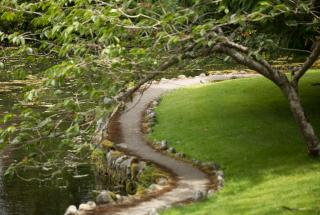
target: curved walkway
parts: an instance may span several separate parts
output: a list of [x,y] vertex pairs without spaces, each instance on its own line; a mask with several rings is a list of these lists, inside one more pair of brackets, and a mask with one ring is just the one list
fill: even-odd
[[142,96],[138,95],[134,97],[133,101],[127,104],[127,111],[121,114],[119,119],[123,140],[122,145],[125,145],[127,150],[131,153],[137,156],[150,161],[166,168],[172,172],[177,176],[176,187],[169,191],[159,196],[131,207],[122,209],[114,215],[151,215],[155,209],[159,210],[164,209],[176,203],[192,199],[197,191],[206,192],[209,180],[203,172],[189,164],[167,156],[155,150],[145,142],[144,135],[141,131],[141,120],[143,112],[149,103],[157,98],[166,91],[192,85],[213,81],[217,81],[238,78],[256,76],[254,75],[213,75],[209,76],[191,78],[187,78],[168,80],[163,80],[156,84],[152,84],[143,94]]

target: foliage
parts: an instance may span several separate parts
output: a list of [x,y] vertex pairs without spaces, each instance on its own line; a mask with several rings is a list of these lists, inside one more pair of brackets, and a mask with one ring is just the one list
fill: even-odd
[[[273,214],[293,214],[289,209],[296,209],[298,214],[319,214],[319,207],[318,200],[320,196],[319,172],[320,166],[319,159],[311,159],[301,151],[305,150],[302,139],[298,133],[298,128],[294,123],[287,104],[280,91],[273,87],[271,83],[261,78],[252,78],[248,79],[227,81],[208,85],[176,90],[165,95],[156,111],[158,123],[154,128],[153,138],[159,140],[168,139],[169,145],[184,153],[191,159],[214,162],[220,165],[225,175],[225,187],[215,195],[204,202],[192,204],[188,206],[171,209],[163,213],[173,215],[191,214],[198,215],[211,214],[214,210],[216,214],[227,215],[258,214],[262,215]],[[309,73],[302,81],[301,94],[305,106],[316,129],[320,132],[319,111],[319,101],[314,99],[319,95],[318,85],[313,85],[320,80],[319,70]]]
[[[10,143],[31,142],[40,148],[51,143],[50,139],[58,140],[62,146],[66,146],[73,152],[77,152],[81,144],[89,144],[92,134],[99,126],[99,119],[108,116],[114,106],[129,95],[142,84],[169,68],[169,73],[174,70],[172,66],[180,62],[185,67],[198,65],[201,60],[191,60],[200,57],[212,59],[211,52],[216,45],[232,46],[234,50],[243,46],[235,46],[232,41],[247,46],[249,51],[245,52],[246,56],[260,62],[263,57],[274,59],[282,55],[288,56],[296,53],[308,53],[319,32],[319,9],[314,1],[284,1],[272,0],[259,2],[246,0],[239,1],[223,0],[214,1],[200,0],[167,1],[85,0],[68,0],[22,1],[2,0],[0,4],[0,41],[3,52],[0,67],[6,69],[6,62],[13,58],[25,58],[30,56],[57,59],[57,61],[38,74],[41,84],[28,86],[29,90],[20,104],[16,106],[15,117],[6,116],[5,121],[10,125],[1,131],[1,143]],[[30,105],[39,107],[42,113],[28,108]],[[18,119],[19,123],[14,123]]]

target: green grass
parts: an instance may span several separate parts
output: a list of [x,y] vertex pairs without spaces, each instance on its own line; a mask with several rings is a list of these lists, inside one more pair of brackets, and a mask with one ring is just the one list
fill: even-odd
[[[188,157],[205,161],[214,161],[220,164],[225,173],[225,187],[218,193],[204,202],[196,203],[183,207],[173,208],[163,213],[167,215],[183,215],[187,214],[198,215],[259,215],[296,214],[313,215],[320,214],[320,159],[312,159],[307,156],[307,151],[296,124],[288,108],[288,104],[278,88],[269,81],[263,78],[246,79],[227,81],[208,85],[176,90],[165,95],[160,105],[157,109],[158,122],[151,137],[158,140],[167,139],[179,151],[186,153]],[[302,80],[300,91],[306,111],[317,131],[320,135],[320,86],[312,86],[311,83],[320,83],[320,71],[313,71],[306,75]],[[283,206],[294,208],[306,209],[298,212],[287,211]]]

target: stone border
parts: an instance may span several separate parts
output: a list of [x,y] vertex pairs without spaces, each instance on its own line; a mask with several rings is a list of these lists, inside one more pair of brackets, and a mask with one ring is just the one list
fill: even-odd
[[[172,197],[174,197],[176,203],[187,200],[178,200],[181,199],[186,199],[185,192],[188,192],[187,196],[194,196],[189,200],[203,200],[208,194],[210,195],[214,193],[213,188],[208,192],[203,192],[204,187],[199,190],[195,189],[198,185],[191,181],[189,181],[190,185],[190,189],[194,190],[194,193],[187,190],[183,189],[185,182],[178,181],[176,186],[170,190],[165,191],[159,196],[149,201],[144,201],[147,199],[141,199],[133,198],[133,202],[139,202],[142,204],[130,206],[130,211],[123,211],[115,214],[132,214],[136,215],[145,214],[154,215],[158,213],[156,208],[161,209],[160,205],[155,202],[161,199],[167,203],[172,205],[173,201]],[[162,87],[168,87],[168,83],[171,86],[166,90],[178,88],[178,86],[172,86],[176,82],[182,86],[186,86],[198,83],[206,83],[210,82],[227,80],[245,77],[252,77],[258,75],[246,74],[238,74],[216,75],[209,75],[202,74],[193,78],[188,78],[182,74],[177,78],[171,80],[163,78],[161,80]],[[221,188],[223,185],[223,172],[217,168],[218,166],[213,163],[202,163],[199,161],[193,161],[191,166],[198,167],[191,171],[187,164],[192,162],[184,158],[183,154],[180,154],[178,159],[175,155],[177,162],[174,166],[182,165],[182,169],[189,169],[193,174],[198,171],[195,169],[200,169],[214,177],[219,181],[217,188]],[[110,117],[106,117],[98,122],[96,139],[98,143],[105,139],[105,133],[109,125]],[[80,208],[85,209],[85,206],[91,207],[91,209],[95,207],[94,202],[89,202]],[[192,176],[180,173],[186,180],[190,180]],[[174,148],[170,149],[171,154],[178,154]],[[162,154],[168,155],[169,152],[162,150]],[[80,212],[79,214],[91,214],[84,211]],[[141,110],[141,107],[135,110],[135,114]],[[116,107],[117,111],[120,109],[120,105]],[[175,166],[175,171],[181,172]],[[183,162],[178,163],[178,160],[183,160]],[[201,176],[203,181],[206,176]],[[75,208],[71,206],[71,212]],[[75,214],[70,214],[66,212],[66,215],[73,215]],[[110,116],[114,116],[114,111]],[[128,151],[130,155],[132,149]],[[164,163],[168,166],[168,161]],[[155,80],[153,84],[158,83]],[[155,158],[151,158],[152,162]],[[201,170],[197,172],[200,174]],[[162,144],[168,144],[163,142]],[[184,165],[181,163],[187,163]],[[157,155],[158,159],[159,155]]]

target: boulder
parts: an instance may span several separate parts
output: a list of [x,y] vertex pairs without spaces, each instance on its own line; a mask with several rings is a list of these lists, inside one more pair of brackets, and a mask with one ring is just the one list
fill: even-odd
[[204,73],[202,73],[198,76],[202,77],[206,77],[206,74]]
[[99,205],[112,203],[113,201],[113,200],[109,191],[103,190],[103,192],[102,190],[96,198],[96,203]]
[[120,165],[120,167],[121,171],[125,171],[126,172],[126,176],[129,178],[131,175],[131,167],[132,163],[137,159],[135,157],[131,157],[123,161]]
[[129,158],[128,157],[127,155],[124,155],[119,157],[115,160],[115,164],[116,170],[120,170],[121,167],[120,166],[123,161]]
[[66,215],[78,215],[79,214],[76,206],[72,205],[70,205],[67,209],[65,213],[63,214]]

